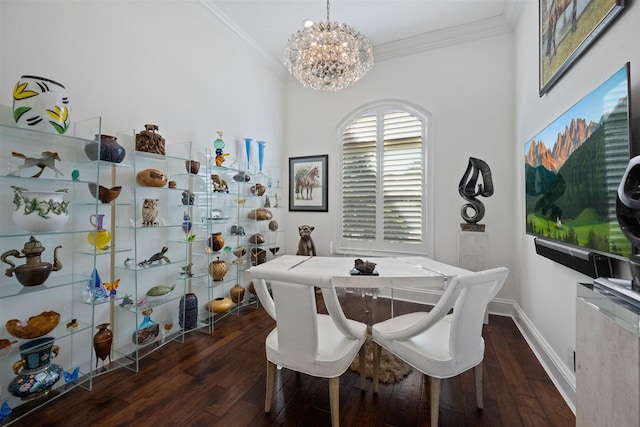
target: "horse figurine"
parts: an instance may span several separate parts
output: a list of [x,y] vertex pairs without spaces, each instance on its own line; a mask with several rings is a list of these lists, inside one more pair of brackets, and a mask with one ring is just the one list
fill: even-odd
[[[577,0],[552,0],[549,8],[546,32],[547,41],[545,53],[547,57],[552,57],[557,53],[556,42],[555,40],[557,23],[564,12],[572,5],[571,26],[571,33],[575,32],[577,28]],[[553,46],[553,53],[550,52]]]
[[[319,168],[315,166],[307,172],[301,171],[297,174],[296,179],[295,191],[296,193],[296,199],[303,199],[312,200],[312,191],[315,184],[315,179],[320,177]],[[304,190],[306,190],[306,198],[305,195]]]
[[56,177],[64,174],[55,167],[55,160],[61,161],[61,159],[57,152],[45,151],[42,153],[42,157],[36,158],[29,157],[21,153],[15,152],[11,153],[13,157],[24,159],[24,164],[18,166],[17,170],[10,175],[19,176],[21,169],[33,167],[39,167],[40,171],[33,175],[34,178],[40,177],[46,167],[48,167],[54,171]]

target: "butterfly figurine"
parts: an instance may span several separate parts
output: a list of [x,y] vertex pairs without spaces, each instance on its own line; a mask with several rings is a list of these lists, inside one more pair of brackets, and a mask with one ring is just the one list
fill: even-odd
[[103,286],[109,291],[109,295],[114,295],[116,294],[116,290],[120,281],[120,279],[116,279],[114,282],[110,283],[103,283]]
[[8,401],[5,401],[2,405],[0,409],[0,420],[4,419],[6,417],[10,414],[11,414],[12,410],[9,405]]
[[63,373],[64,377],[66,383],[78,381],[79,371],[79,366],[78,366],[71,372],[64,371]]

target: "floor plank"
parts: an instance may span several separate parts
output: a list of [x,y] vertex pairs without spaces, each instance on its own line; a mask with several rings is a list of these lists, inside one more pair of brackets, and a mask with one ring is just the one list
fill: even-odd
[[[92,392],[75,389],[16,422],[15,426],[125,426],[134,425],[175,426],[330,426],[328,380],[297,374],[286,369],[278,370],[271,413],[263,413],[266,369],[264,339],[276,324],[263,309],[243,309],[239,315],[230,315],[216,323],[214,335],[190,332],[183,343],[170,343],[142,360],[140,372],[135,373],[122,368],[95,378]],[[575,426],[575,417],[550,380],[510,318],[490,316],[490,323],[484,327],[485,353],[483,376],[484,410],[476,410],[473,376],[471,372],[443,381],[439,415],[441,426]],[[399,383],[381,384],[377,395],[372,392],[370,378],[365,391],[359,390],[359,374],[348,370],[340,379],[341,424],[347,426],[430,426],[428,378],[414,370]],[[340,298],[348,317],[370,323],[390,316],[391,307],[387,299],[377,299],[374,310],[365,313],[362,297],[347,294]],[[396,314],[425,309],[421,306],[396,301],[393,308]],[[367,301],[369,308],[373,302],[369,295]]]

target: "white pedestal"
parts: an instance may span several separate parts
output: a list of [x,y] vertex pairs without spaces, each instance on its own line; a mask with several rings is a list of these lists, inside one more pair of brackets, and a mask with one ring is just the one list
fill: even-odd
[[459,231],[458,234],[458,266],[471,271],[480,271],[486,269],[488,264],[489,240],[489,234],[485,232]]
[[[471,271],[480,271],[486,269],[488,265],[489,241],[489,234],[486,232],[464,231],[458,231],[458,266]],[[484,324],[488,323],[488,311],[485,315]]]

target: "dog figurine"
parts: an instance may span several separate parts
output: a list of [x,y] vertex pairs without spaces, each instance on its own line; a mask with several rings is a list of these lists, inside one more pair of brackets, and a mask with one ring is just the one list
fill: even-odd
[[32,176],[36,178],[40,177],[46,167],[48,167],[54,171],[56,177],[64,174],[55,167],[55,160],[61,161],[61,159],[57,152],[45,151],[42,153],[42,157],[38,158],[29,157],[21,153],[15,152],[11,153],[13,157],[24,159],[24,164],[18,166],[17,170],[10,175],[20,176],[20,170],[26,168],[37,167],[41,170]]
[[316,256],[316,249],[313,241],[311,237],[311,234],[315,227],[306,225],[303,225],[298,227],[300,238],[298,245],[297,255],[312,256]]

